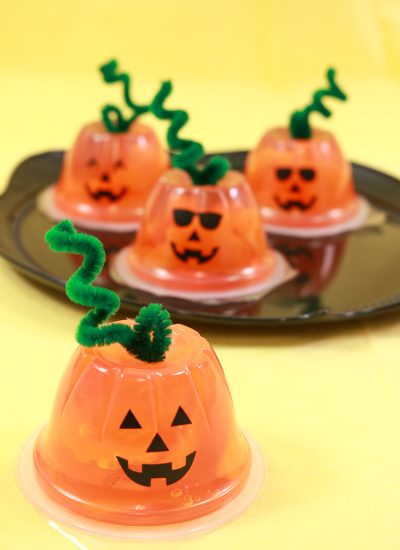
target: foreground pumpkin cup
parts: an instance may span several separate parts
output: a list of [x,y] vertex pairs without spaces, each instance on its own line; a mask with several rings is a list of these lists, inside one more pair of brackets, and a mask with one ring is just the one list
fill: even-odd
[[[222,368],[210,344],[195,331],[183,325],[172,325],[172,343],[164,361],[156,363],[145,363],[131,355],[119,344],[93,348],[79,347],[72,358],[59,386],[50,420],[37,439],[34,451],[34,466],[40,486],[55,502],[75,513],[100,521],[129,525],[161,525],[187,521],[216,511],[239,495],[248,481],[252,460],[249,444],[237,426],[231,397]],[[133,321],[124,322],[133,326]]]
[[162,173],[166,171],[169,165],[169,156],[160,143],[155,133],[150,127],[136,121],[131,124],[129,129],[123,132],[108,132],[102,122],[97,122],[86,125],[80,132],[72,148],[65,156],[60,177],[57,183],[42,194],[39,200],[39,207],[48,215],[54,219],[59,220],[67,217],[81,227],[119,231],[136,230],[142,216],[146,200],[152,188]]
[[261,209],[261,213],[264,225],[270,233],[291,234],[301,237],[330,235],[359,228],[368,216],[368,204],[355,191],[351,168],[333,135],[325,131],[313,129],[312,138],[302,139],[292,137],[288,128],[276,128],[267,132],[253,151],[249,153],[246,163],[245,172]]
[[112,263],[111,273],[119,282],[159,295],[174,296],[194,300],[213,301],[245,299],[249,297],[261,295],[282,283],[291,275],[283,258],[268,246],[262,227],[257,204],[249,186],[243,175],[235,171],[230,171],[215,185],[194,185],[187,171],[175,169],[165,173],[153,191],[148,201],[142,225],[134,242],[117,254]]

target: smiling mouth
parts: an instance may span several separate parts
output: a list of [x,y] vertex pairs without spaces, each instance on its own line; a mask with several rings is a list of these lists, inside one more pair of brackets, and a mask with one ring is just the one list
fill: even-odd
[[175,243],[171,242],[171,247],[176,256],[182,261],[187,262],[189,258],[196,258],[199,264],[204,263],[210,260],[215,256],[219,249],[217,246],[213,248],[210,254],[206,255],[201,253],[201,251],[192,249],[186,249],[185,248],[183,252],[179,252],[175,244]]
[[274,197],[275,202],[277,203],[279,207],[285,210],[290,210],[296,208],[302,211],[308,210],[309,209],[314,205],[316,201],[316,197],[314,196],[307,202],[305,202],[297,200],[293,200],[283,201],[276,195]]
[[186,456],[185,466],[175,469],[172,468],[172,462],[157,464],[142,464],[142,472],[138,472],[130,468],[126,459],[118,456],[116,457],[120,466],[126,475],[134,482],[140,485],[150,487],[152,479],[159,478],[165,478],[167,485],[170,485],[180,480],[188,472],[192,465],[197,451],[195,451]]
[[100,200],[103,198],[111,202],[114,202],[120,199],[125,195],[127,191],[126,187],[122,188],[120,192],[116,193],[109,190],[105,190],[101,189],[96,191],[91,190],[88,184],[86,183],[85,188],[89,195],[95,200]]

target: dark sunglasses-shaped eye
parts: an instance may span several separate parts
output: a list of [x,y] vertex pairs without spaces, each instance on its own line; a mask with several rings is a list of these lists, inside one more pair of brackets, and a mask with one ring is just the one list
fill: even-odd
[[288,168],[279,168],[276,170],[276,174],[278,179],[283,181],[288,179],[292,173],[292,169]]
[[304,168],[299,170],[301,176],[304,180],[308,181],[312,181],[315,177],[315,171],[312,169]]
[[[216,213],[209,212],[206,212],[198,214],[202,227],[206,229],[213,229],[217,228],[219,224],[222,217],[220,214]],[[176,224],[183,227],[188,226],[192,221],[196,213],[188,210],[178,209],[173,210],[174,215],[174,219]]]
[[174,212],[174,219],[176,224],[183,227],[188,225],[191,223],[194,216],[194,213],[191,211],[180,209],[175,209]]
[[221,215],[216,213],[206,212],[207,213],[203,213],[199,214],[200,221],[202,226],[206,229],[210,229],[211,230],[217,228],[220,222],[222,216]]

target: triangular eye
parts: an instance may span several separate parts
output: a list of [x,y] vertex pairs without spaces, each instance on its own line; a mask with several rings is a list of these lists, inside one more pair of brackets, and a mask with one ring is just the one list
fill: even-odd
[[176,414],[171,426],[176,426],[188,424],[191,424],[191,421],[185,412],[182,408],[183,407],[179,407]]
[[120,426],[120,429],[137,429],[142,427],[134,415],[131,410],[129,410],[125,417]]

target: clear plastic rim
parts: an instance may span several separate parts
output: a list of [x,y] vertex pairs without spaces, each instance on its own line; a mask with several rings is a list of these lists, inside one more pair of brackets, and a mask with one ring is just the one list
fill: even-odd
[[283,255],[273,250],[272,253],[275,257],[275,266],[270,276],[263,281],[244,288],[222,291],[199,291],[193,290],[189,292],[182,289],[169,289],[141,279],[132,273],[128,266],[127,258],[130,247],[125,247],[113,257],[110,263],[110,275],[117,282],[124,285],[150,293],[157,296],[164,296],[181,298],[193,301],[201,300],[203,303],[214,304],[225,302],[229,302],[248,301],[257,299],[294,277],[296,273],[289,265]]
[[94,220],[89,220],[83,217],[64,212],[55,205],[54,196],[54,184],[40,193],[37,198],[37,205],[40,212],[55,221],[60,221],[67,218],[78,225],[82,228],[87,229],[99,230],[117,232],[132,232],[138,230],[140,223],[138,220],[130,222],[102,222]]
[[291,227],[268,223],[263,214],[263,208],[261,208],[261,214],[263,221],[263,226],[267,233],[308,238],[313,238],[331,236],[363,228],[367,222],[371,211],[370,203],[363,197],[358,197],[358,207],[356,215],[348,221],[324,227],[308,228],[292,226]]
[[159,526],[148,526],[144,527],[119,525],[89,519],[72,512],[57,503],[48,496],[38,483],[36,475],[33,456],[34,447],[41,429],[33,433],[23,447],[20,456],[18,467],[18,481],[21,491],[27,499],[36,509],[47,517],[49,523],[59,522],[66,526],[79,529],[95,535],[128,540],[171,540],[190,537],[212,530],[234,519],[244,513],[260,493],[264,483],[265,469],[264,461],[260,450],[254,440],[247,433],[245,436],[249,444],[251,456],[251,464],[248,478],[240,493],[218,510],[196,519],[174,524]]

